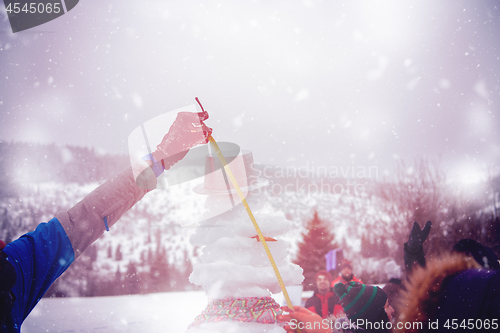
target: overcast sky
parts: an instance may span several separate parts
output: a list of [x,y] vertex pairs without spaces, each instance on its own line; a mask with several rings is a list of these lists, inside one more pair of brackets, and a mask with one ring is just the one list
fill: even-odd
[[377,166],[381,170],[391,167],[397,157],[407,160],[425,155],[435,159],[440,156],[447,171],[472,174],[489,170],[500,164],[500,2],[491,0],[347,1],[174,1],[82,0],[73,10],[52,22],[12,35],[3,4],[0,5],[0,140],[9,140],[82,145],[111,153],[128,153],[128,134],[143,122],[174,109],[195,103],[197,95],[211,115],[206,124],[213,128],[215,140],[233,142],[253,152],[256,163],[302,166]]

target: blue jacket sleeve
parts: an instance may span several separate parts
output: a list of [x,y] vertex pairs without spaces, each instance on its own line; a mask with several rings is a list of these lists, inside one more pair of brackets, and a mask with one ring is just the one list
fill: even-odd
[[54,218],[47,223],[42,223],[37,226],[36,230],[26,234],[6,246],[4,252],[8,255],[8,259],[14,266],[17,274],[16,283],[12,291],[16,298],[10,316],[7,320],[6,326],[2,332],[19,332],[22,323],[50,286],[71,264],[74,260],[74,252],[70,241],[65,231],[57,219]]

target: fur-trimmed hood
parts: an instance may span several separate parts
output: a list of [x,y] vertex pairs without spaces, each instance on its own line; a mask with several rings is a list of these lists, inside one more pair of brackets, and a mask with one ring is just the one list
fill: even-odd
[[[439,327],[444,324],[446,318],[451,319],[469,318],[481,312],[481,319],[488,318],[499,310],[498,303],[495,310],[475,310],[479,306],[484,309],[499,302],[499,290],[500,272],[483,269],[472,257],[459,254],[451,254],[438,259],[428,261],[426,268],[416,267],[409,280],[405,283],[399,303],[396,305],[400,314],[398,322],[422,323],[422,331],[416,325],[410,329],[398,329],[394,327],[394,332],[409,332],[430,331],[428,325],[430,320],[440,318]],[[448,317],[451,313],[452,318]]]

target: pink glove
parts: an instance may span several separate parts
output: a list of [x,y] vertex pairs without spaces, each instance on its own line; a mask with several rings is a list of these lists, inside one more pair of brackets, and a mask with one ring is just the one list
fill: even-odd
[[152,153],[154,159],[162,164],[165,170],[167,170],[186,155],[191,148],[199,144],[203,144],[208,142],[208,137],[212,134],[212,129],[206,126],[204,122],[209,116],[207,111],[197,113],[187,112],[180,112],[171,127],[158,146],[156,151]]

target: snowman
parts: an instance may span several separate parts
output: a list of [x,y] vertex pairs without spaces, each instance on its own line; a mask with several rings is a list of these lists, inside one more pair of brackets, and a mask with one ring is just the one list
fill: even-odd
[[[194,188],[195,192],[208,196],[206,200],[207,216],[213,216],[198,226],[190,239],[192,245],[202,247],[200,262],[195,264],[189,279],[191,283],[202,286],[208,296],[208,306],[189,326],[187,333],[207,333],[211,332],[232,333],[284,333],[283,325],[277,322],[276,317],[280,312],[280,306],[270,295],[281,291],[276,275],[254,227],[236,191],[216,156],[207,156],[205,164],[206,169],[204,183]],[[303,281],[302,268],[290,262],[287,250],[290,244],[278,238],[289,230],[290,224],[282,214],[258,211],[265,205],[265,188],[268,184],[267,180],[257,177],[259,171],[254,168],[251,151],[227,152],[222,152],[230,163],[228,165],[236,180],[262,232],[282,278],[286,286],[298,285]]]

